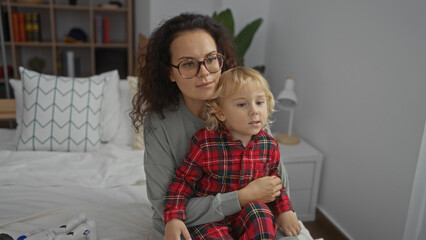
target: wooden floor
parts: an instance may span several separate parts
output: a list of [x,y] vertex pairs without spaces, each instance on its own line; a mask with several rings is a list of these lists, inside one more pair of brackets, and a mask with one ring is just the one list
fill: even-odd
[[315,221],[309,222],[302,222],[309,231],[314,239],[318,238],[322,238],[325,240],[349,240],[340,230],[319,211],[317,209],[316,213],[316,217]]

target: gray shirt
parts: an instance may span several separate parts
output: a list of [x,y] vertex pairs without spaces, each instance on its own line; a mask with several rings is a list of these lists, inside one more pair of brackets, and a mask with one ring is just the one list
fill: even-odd
[[[175,169],[182,164],[189,148],[189,144],[192,136],[196,131],[205,126],[205,122],[190,112],[181,98],[179,106],[177,110],[167,110],[163,112],[165,118],[161,118],[159,114],[153,113],[144,120],[144,137],[145,147],[144,164],[147,180],[147,193],[153,209],[153,229],[151,239],[158,240],[164,238],[163,208],[164,198],[166,194],[168,183],[175,174]],[[236,191],[226,193],[219,193],[214,196],[200,197],[196,197],[189,199],[186,209],[186,217],[185,224],[189,227],[222,220],[227,216],[238,213],[241,209]],[[283,184],[288,191],[288,185],[287,172],[281,163],[280,172],[284,174]]]

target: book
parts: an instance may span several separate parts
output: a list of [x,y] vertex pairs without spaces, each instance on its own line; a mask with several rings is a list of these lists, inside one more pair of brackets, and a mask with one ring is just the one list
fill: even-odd
[[106,17],[102,20],[104,20],[104,41],[102,41],[106,44],[110,43],[109,42],[109,19],[110,18]]
[[24,13],[20,12],[19,14],[18,12],[19,20],[19,32],[20,42],[25,42],[27,41],[26,38],[25,20]]
[[63,76],[62,65],[62,52],[59,52],[59,50],[56,54],[57,58],[56,56],[56,66],[57,72],[59,76]]
[[67,59],[66,52],[61,52],[61,75],[64,76],[68,76],[67,71]]
[[96,38],[95,39],[97,44],[102,44],[104,42],[103,35],[103,17],[99,15],[98,15],[96,16],[95,17],[95,34]]
[[2,23],[4,38],[5,41],[10,41],[10,32],[9,25],[8,12],[3,10],[3,7],[5,6],[0,5],[1,16],[2,18]]
[[74,59],[74,69],[75,77],[80,77],[81,75],[81,70],[80,57],[75,56]]
[[40,13],[32,13],[32,33],[33,41],[37,41],[40,42],[42,41],[41,36],[41,30],[40,17]]
[[32,13],[24,13],[24,19],[25,31],[26,37],[28,42],[30,42],[34,41],[33,34]]
[[17,12],[13,12],[12,15],[12,21],[13,37],[13,41],[18,42],[22,41],[20,39],[19,20],[19,16]]
[[66,54],[66,64],[67,76],[71,77],[75,77],[75,67],[74,52],[72,51],[67,51]]

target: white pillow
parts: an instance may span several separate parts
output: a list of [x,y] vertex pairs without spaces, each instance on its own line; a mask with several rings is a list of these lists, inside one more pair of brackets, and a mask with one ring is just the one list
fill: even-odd
[[111,141],[113,143],[120,146],[132,146],[133,140],[133,136],[134,132],[132,123],[129,114],[132,109],[131,99],[132,97],[130,91],[130,86],[127,80],[119,80],[120,106],[120,121],[117,133]]
[[[111,77],[111,80],[107,82],[105,86],[104,93],[105,99],[102,104],[101,133],[101,142],[107,142],[114,138],[121,120],[120,115],[121,110],[120,109],[118,83],[119,85],[119,76],[117,70],[110,71],[100,74],[101,77]],[[22,130],[21,122],[22,120],[23,98],[22,93],[22,80],[10,79],[10,83],[14,91],[15,98],[16,102],[16,119],[17,125],[16,136],[15,138],[17,142],[17,138]]]
[[[22,81],[11,81],[17,101],[17,112],[18,132],[20,136],[18,140],[18,150],[38,150],[83,151],[96,150],[100,145],[101,141],[107,141],[113,138],[118,128],[119,114],[118,71],[113,71],[85,78],[60,77],[42,74],[20,67]],[[22,105],[18,99],[21,99]]]

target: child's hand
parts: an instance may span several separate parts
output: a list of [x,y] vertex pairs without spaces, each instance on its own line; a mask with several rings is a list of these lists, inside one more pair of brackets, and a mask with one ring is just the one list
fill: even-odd
[[266,177],[259,178],[250,182],[247,186],[237,191],[241,207],[243,207],[250,202],[257,201],[266,203],[274,201],[276,197],[277,197],[281,194],[281,190],[282,186],[281,183],[281,179],[275,176],[264,176]]
[[301,226],[296,216],[293,211],[288,211],[281,213],[278,217],[276,223],[281,227],[283,231],[286,236],[297,236],[300,234],[301,230]]
[[187,240],[191,240],[191,237],[187,228],[183,221],[175,218],[170,220],[166,223],[165,230],[164,240],[179,240],[181,239],[180,235],[184,235],[182,236]]

